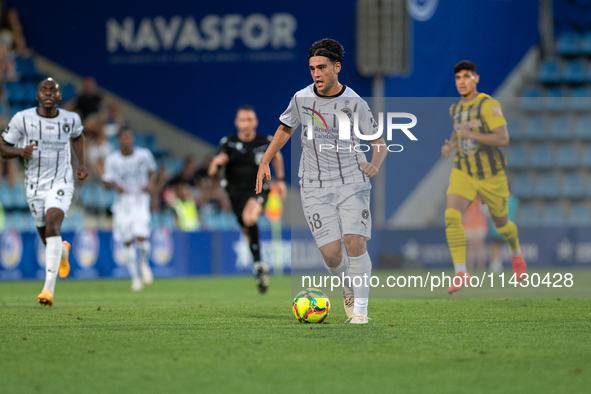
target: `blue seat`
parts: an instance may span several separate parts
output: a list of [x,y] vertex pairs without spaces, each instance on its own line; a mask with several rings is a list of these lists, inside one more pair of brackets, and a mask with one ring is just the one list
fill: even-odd
[[591,145],[590,143],[586,143],[583,148],[583,152],[581,157],[580,160],[580,164],[582,167],[591,168]]
[[534,178],[532,174],[524,173],[517,174],[512,178],[511,187],[511,192],[517,196],[523,198],[529,198],[533,196],[534,184]]
[[553,139],[563,140],[572,139],[574,135],[574,131],[571,117],[566,115],[559,115],[554,117],[552,125],[550,129],[550,137]]
[[507,129],[511,140],[514,141],[523,139],[525,136],[525,130],[522,126],[521,128],[521,123],[519,118],[506,118],[507,124]]
[[15,58],[16,68],[16,72],[24,78],[32,78],[37,76],[37,73],[34,61],[32,57],[26,57],[24,58],[20,57]]
[[567,62],[565,70],[563,76],[563,81],[569,83],[582,83],[586,82],[587,78],[586,71],[586,66],[584,60],[578,59],[576,60],[570,60]]
[[573,88],[572,93],[572,97],[570,98],[569,109],[576,111],[587,111],[591,110],[591,89],[582,86]]
[[591,116],[579,116],[577,122],[575,129],[575,134],[577,138],[587,140],[591,140]]
[[66,83],[61,86],[62,97],[62,101],[68,101],[74,99],[76,96],[76,91],[74,85],[70,83]]
[[554,174],[550,173],[545,173],[540,175],[537,186],[535,190],[535,195],[541,198],[558,198],[560,195],[560,181],[558,176]]
[[564,204],[557,202],[554,202],[546,204],[542,218],[542,224],[545,226],[561,226],[565,225],[566,219],[566,210]]
[[520,108],[524,111],[540,111],[543,107],[543,102],[542,93],[541,89],[537,88],[527,88],[522,92],[522,96],[520,102]]
[[591,225],[591,210],[588,203],[584,202],[581,202],[572,204],[569,214],[567,218],[567,225],[572,226],[587,226]]
[[548,169],[553,167],[554,162],[553,157],[554,157],[553,146],[547,142],[543,144],[538,144],[534,146],[533,151],[530,157],[530,163],[532,167],[542,169]]
[[585,195],[585,191],[586,179],[582,174],[578,173],[569,173],[565,175],[562,191],[562,196],[568,198],[581,198]]
[[550,111],[562,111],[567,109],[569,104],[570,99],[566,99],[568,95],[564,87],[554,87],[548,89],[548,92],[545,103],[545,108]]
[[30,103],[32,102],[36,102],[37,90],[37,85],[34,81],[31,81],[24,83],[23,89],[24,93],[24,99],[25,101]]
[[547,60],[542,62],[538,75],[538,81],[542,83],[549,84],[553,84],[561,82],[561,77],[560,64],[558,60]]
[[18,82],[7,82],[5,86],[6,86],[6,97],[11,104],[25,102],[25,95],[22,84]]
[[26,197],[26,194],[24,186],[22,183],[16,183],[16,184],[12,186],[13,199],[14,205],[15,203],[15,208],[23,210],[25,210],[29,208]]
[[582,54],[590,55],[591,53],[591,31],[587,31],[583,36],[581,40],[580,46]]
[[13,195],[13,194],[8,186],[4,182],[0,182],[0,202],[6,210],[10,210],[14,208],[15,206]]
[[520,169],[527,168],[528,164],[528,152],[527,145],[523,143],[515,143],[510,145],[508,154],[506,155],[508,166],[513,169]]
[[576,32],[572,31],[568,31],[560,34],[557,38],[556,49],[557,53],[561,55],[570,56],[581,54],[583,51],[581,45],[582,37]]
[[556,164],[559,168],[563,168],[570,169],[578,167],[579,161],[578,157],[579,151],[577,144],[573,143],[563,143],[558,146],[557,154],[556,159]]
[[144,135],[137,132],[135,134],[135,146],[146,148],[146,144]]
[[540,219],[540,209],[538,204],[533,202],[527,203],[521,203],[516,216],[516,220],[519,225],[523,226],[534,227],[539,225]]
[[526,129],[526,134],[529,139],[534,139],[539,140],[548,138],[547,129],[547,123],[544,117],[540,115],[535,116],[530,116]]

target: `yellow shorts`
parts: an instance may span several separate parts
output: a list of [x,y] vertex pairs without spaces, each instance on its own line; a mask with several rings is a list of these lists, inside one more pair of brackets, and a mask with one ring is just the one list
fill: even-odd
[[453,168],[450,177],[450,181],[447,194],[456,194],[470,201],[474,201],[477,195],[481,196],[482,203],[487,205],[492,216],[498,217],[502,217],[508,214],[508,207],[507,203],[509,196],[508,182],[505,173],[500,173],[492,177],[485,179],[474,178],[457,168]]

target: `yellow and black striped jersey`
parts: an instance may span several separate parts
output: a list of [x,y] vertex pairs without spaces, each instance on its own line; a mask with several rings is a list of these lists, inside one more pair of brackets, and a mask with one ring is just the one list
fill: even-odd
[[455,158],[455,167],[471,176],[481,179],[485,179],[504,172],[506,161],[504,156],[498,147],[491,146],[479,143],[472,139],[461,138],[459,134],[461,124],[466,124],[474,133],[490,133],[496,128],[507,124],[498,101],[486,94],[481,93],[471,101],[465,102],[461,100],[450,107],[450,115],[453,121],[454,129],[457,134],[458,146]]

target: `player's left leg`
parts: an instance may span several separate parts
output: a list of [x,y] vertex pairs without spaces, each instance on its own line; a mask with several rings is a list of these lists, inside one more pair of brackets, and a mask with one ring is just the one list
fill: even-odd
[[144,284],[149,284],[153,283],[153,274],[151,269],[149,265],[149,260],[150,244],[149,240],[145,237],[138,237],[136,238],[139,257],[141,279]]
[[508,204],[509,192],[507,179],[505,174],[498,174],[489,179],[480,181],[477,193],[481,196],[482,202],[488,206],[493,221],[497,231],[507,243],[511,251],[513,270],[518,280],[524,280],[527,269],[526,264],[520,249],[517,226],[508,217]]
[[64,245],[62,244],[61,231],[61,225],[65,214],[60,208],[49,208],[45,215],[46,226],[38,229],[40,234],[43,233],[42,239],[44,239],[46,247],[46,277],[42,293],[38,295],[38,302],[44,305],[52,306],[56,282],[62,256]]
[[368,323],[368,307],[370,283],[372,268],[372,263],[369,255],[366,249],[366,240],[364,236],[355,234],[345,234],[344,239],[346,252],[349,260],[349,270],[351,278],[351,282],[354,293],[354,304],[353,313],[351,319],[351,324],[363,324]]
[[150,201],[149,196],[142,196],[137,202],[135,211],[133,214],[134,219],[131,223],[133,227],[133,235],[135,236],[139,257],[139,265],[141,277],[141,281],[145,284],[149,284],[153,283],[153,274],[149,264],[150,243],[149,239],[151,226]]
[[258,219],[263,212],[263,208],[264,196],[259,201],[259,197],[250,197],[247,201],[242,211],[241,220],[243,225],[243,229],[248,239],[251,252],[253,256],[253,270],[255,274],[260,293],[266,293],[269,285],[269,267],[261,261],[259,238],[259,231],[257,223]]
[[346,252],[349,262],[349,271],[354,294],[354,305],[351,324],[363,324],[368,323],[368,307],[370,283],[372,268],[372,263],[366,248],[366,243],[371,237],[372,220],[370,210],[370,197],[371,183],[357,183],[337,187],[338,211],[342,229]]

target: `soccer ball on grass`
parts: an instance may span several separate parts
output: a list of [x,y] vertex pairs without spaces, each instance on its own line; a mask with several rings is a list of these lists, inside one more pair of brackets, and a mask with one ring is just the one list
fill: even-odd
[[298,293],[294,299],[292,307],[294,315],[300,322],[307,323],[322,323],[328,316],[330,309],[330,300],[321,290],[314,288],[309,288]]

